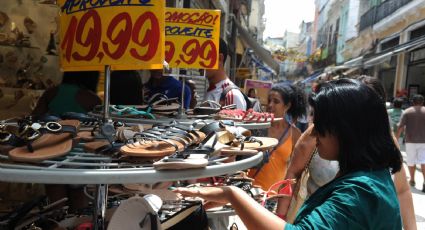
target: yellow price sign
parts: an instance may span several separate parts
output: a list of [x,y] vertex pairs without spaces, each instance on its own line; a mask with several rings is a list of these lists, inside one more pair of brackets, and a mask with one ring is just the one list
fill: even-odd
[[66,71],[85,70],[102,70],[105,65],[110,65],[113,70],[150,69],[158,69],[162,68],[164,57],[164,24],[165,1],[161,0],[145,0],[133,1],[129,0],[115,1],[91,1],[69,0],[58,0],[61,9],[60,18],[60,57],[62,69]]
[[165,15],[165,60],[169,63],[170,67],[179,68],[190,68],[213,69],[218,69],[219,40],[220,36],[220,10],[187,9],[177,8],[166,8]]

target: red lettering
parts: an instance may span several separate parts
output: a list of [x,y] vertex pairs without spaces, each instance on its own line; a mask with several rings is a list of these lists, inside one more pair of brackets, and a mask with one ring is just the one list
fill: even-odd
[[[130,53],[133,57],[143,61],[147,61],[152,59],[156,53],[159,45],[160,32],[158,19],[156,17],[152,12],[146,12],[137,19],[134,25],[132,35],[132,41],[142,47],[148,47],[146,52],[144,55],[140,55],[135,48],[130,49]],[[150,21],[150,28],[145,33],[141,33],[141,30],[146,21]],[[143,40],[139,42],[140,35],[143,35]]]
[[[129,14],[125,12],[124,12],[115,16],[111,21],[111,22],[108,27],[106,36],[108,37],[111,43],[118,46],[115,52],[112,53],[110,50],[107,42],[103,42],[103,49],[107,55],[116,60],[117,59],[121,58],[122,56],[125,52],[129,44],[131,36],[132,28],[132,23],[131,18]],[[125,23],[124,28],[119,31],[115,38],[112,38],[114,32],[118,24],[123,23],[121,22]]]
[[[76,32],[76,42],[84,47],[90,47],[89,52],[84,56],[75,51],[72,56],[75,60],[80,61],[82,60],[87,61],[91,61],[96,55],[99,49],[101,37],[101,20],[99,14],[94,10],[90,10],[84,14],[81,19],[78,25]],[[90,28],[86,37],[84,41],[82,36],[87,23],[91,18],[93,21],[93,28]]]
[[66,31],[61,44],[61,49],[65,51],[64,54],[65,58],[69,63],[71,60],[71,55],[74,42],[77,25],[78,22],[75,16],[72,16],[72,17]]
[[200,61],[199,64],[205,68],[213,68],[217,61],[217,50],[215,45],[212,40],[208,40],[204,42],[200,48],[200,58],[204,60],[210,61],[209,64],[205,64],[205,62],[204,61]]
[[173,43],[170,41],[166,41],[165,44],[165,59],[168,63],[172,63],[171,62],[174,56],[175,52],[175,47],[174,43]]
[[[179,55],[180,59],[187,64],[193,64],[196,60],[199,54],[200,45],[198,40],[194,39],[191,39],[185,43],[182,49],[182,51],[184,54],[185,55],[181,54]],[[189,59],[184,58],[186,57],[189,57]]]

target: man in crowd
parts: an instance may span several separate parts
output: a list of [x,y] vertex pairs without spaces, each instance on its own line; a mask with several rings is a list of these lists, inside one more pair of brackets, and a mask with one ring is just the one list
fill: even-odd
[[227,46],[226,42],[222,39],[220,39],[219,48],[219,58],[218,69],[214,70],[212,69],[206,70],[206,76],[208,80],[209,84],[209,88],[207,90],[206,96],[206,100],[210,100],[218,102],[224,106],[225,105],[235,104],[237,109],[247,110],[247,105],[243,95],[239,89],[233,89],[228,92],[225,96],[224,101],[220,101],[221,95],[226,87],[231,86],[231,85],[235,86],[235,84],[230,80],[225,71],[224,66],[227,58],[228,52]]
[[[407,163],[409,170],[410,176],[410,180],[409,182],[411,186],[415,186],[415,172],[416,164],[420,164],[424,178],[425,180],[425,108],[423,105],[424,101],[424,97],[418,94],[413,96],[412,100],[414,105],[404,111],[401,117],[397,132],[397,140],[403,131],[405,131],[406,149],[407,159]],[[425,182],[421,191],[425,193]]]
[[188,109],[190,104],[192,95],[191,96],[191,91],[190,87],[186,84],[184,89],[184,99],[182,100],[181,96],[183,87],[183,83],[171,76],[163,76],[162,71],[164,70],[150,70],[151,77],[146,86],[148,91],[147,94],[148,98],[158,93],[164,94],[169,98],[179,98],[180,103],[184,102],[185,109]]

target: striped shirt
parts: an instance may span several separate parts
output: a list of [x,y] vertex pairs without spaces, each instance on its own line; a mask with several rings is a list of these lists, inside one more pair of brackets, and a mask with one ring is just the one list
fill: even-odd
[[[206,94],[206,100],[210,100],[218,102],[220,101],[220,97],[224,89],[230,85],[235,85],[231,80],[227,78],[227,79],[221,81],[216,84],[209,87]],[[247,105],[243,95],[242,94],[240,90],[236,89],[232,89],[226,94],[224,105],[236,104],[237,109],[247,110],[246,109]]]

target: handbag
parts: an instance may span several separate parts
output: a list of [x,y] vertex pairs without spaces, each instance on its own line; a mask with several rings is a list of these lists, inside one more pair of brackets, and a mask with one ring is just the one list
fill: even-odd
[[310,176],[309,168],[311,161],[316,153],[317,153],[317,149],[315,149],[312,153],[309,160],[305,166],[300,178],[299,177],[298,183],[294,191],[295,191],[295,196],[292,196],[289,208],[286,217],[286,221],[289,223],[293,223],[299,210],[307,198],[308,197],[307,184],[308,180]]

